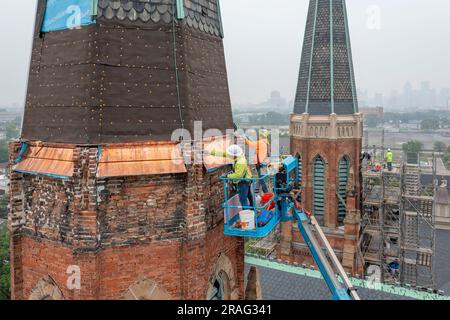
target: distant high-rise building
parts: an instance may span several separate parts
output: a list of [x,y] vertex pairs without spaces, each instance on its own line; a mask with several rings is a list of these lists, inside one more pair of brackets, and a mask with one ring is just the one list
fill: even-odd
[[[352,57],[346,6],[345,0],[310,0],[294,110],[291,120],[290,134],[291,138],[291,152],[300,156],[302,171],[302,203],[328,231],[327,236],[337,252],[341,252],[344,268],[353,273],[361,272],[363,267],[356,255],[359,237],[361,189],[360,172],[360,160],[362,140],[362,116],[359,112]],[[299,262],[310,262],[311,258],[308,254],[306,247],[295,231],[295,226],[290,222],[282,224],[282,240],[280,248],[281,256]]]
[[271,94],[269,101],[269,103],[275,107],[280,108],[284,108],[287,106],[287,102],[285,98],[282,97],[280,92],[278,91],[272,91]]
[[368,107],[369,105],[369,98],[367,90],[361,91],[363,90],[359,89],[357,90],[357,94],[359,105],[361,105],[365,107]]
[[382,93],[376,93],[373,100],[373,106],[384,106],[384,98]]
[[426,109],[431,108],[436,106],[436,90],[432,88],[430,82],[428,81],[425,81],[421,82],[420,88],[418,92],[417,103],[417,107],[422,109]]
[[407,108],[411,108],[412,104],[413,93],[413,89],[411,83],[409,82],[407,82],[404,87],[401,100],[402,107]]
[[450,109],[450,88],[442,88],[439,93],[439,95],[438,102],[439,106]]

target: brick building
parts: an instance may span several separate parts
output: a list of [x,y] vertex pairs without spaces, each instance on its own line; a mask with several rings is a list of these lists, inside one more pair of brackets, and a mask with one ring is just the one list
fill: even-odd
[[[352,273],[360,273],[362,268],[359,258],[358,244],[360,227],[361,186],[360,161],[362,137],[362,116],[358,111],[358,107],[345,0],[311,0],[309,8],[294,110],[290,120],[291,153],[300,155],[302,170],[302,198],[303,206],[314,215],[322,226],[337,255],[342,258],[343,266]],[[278,253],[282,258],[301,263],[312,263],[312,259],[305,244],[300,237],[296,225],[291,223],[283,223],[281,243]]]
[[[201,150],[230,142],[221,136],[209,138],[185,138],[182,143],[171,141],[173,130],[185,128],[192,135],[195,121],[202,120],[203,130],[233,128],[223,47],[220,11],[217,0],[128,0],[80,0],[40,1],[38,10],[23,128],[21,140],[10,144],[10,176],[11,286],[13,299],[237,299],[244,296],[244,248],[242,239],[223,235],[222,184],[219,178],[227,169],[228,162],[211,159],[205,163],[190,161],[201,155]],[[61,5],[72,8],[90,12],[81,16],[75,29],[67,27],[71,17],[60,17]]]

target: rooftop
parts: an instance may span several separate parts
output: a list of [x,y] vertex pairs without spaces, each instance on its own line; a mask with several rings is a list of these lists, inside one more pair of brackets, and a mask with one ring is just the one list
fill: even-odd
[[[264,300],[331,300],[331,295],[319,271],[285,264],[270,260],[261,259],[254,257],[246,257],[246,275],[250,265],[254,265],[258,267],[260,274],[260,282]],[[437,289],[443,291],[446,296],[442,296],[406,288],[389,285],[379,285],[374,288],[368,281],[352,278],[351,281],[357,288],[362,300],[436,300],[441,299],[450,300],[450,274],[447,269],[450,264],[450,249],[447,244],[450,243],[450,231],[436,230],[435,278]]]

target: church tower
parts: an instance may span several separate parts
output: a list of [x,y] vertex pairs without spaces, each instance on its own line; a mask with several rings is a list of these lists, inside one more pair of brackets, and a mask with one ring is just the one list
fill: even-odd
[[[324,228],[328,238],[338,255],[342,257],[344,267],[353,273],[360,272],[357,246],[359,235],[360,203],[361,197],[360,162],[362,138],[362,115],[358,112],[358,108],[346,6],[345,0],[310,0],[294,109],[290,119],[290,133],[291,153],[300,155],[302,170],[302,202],[304,207],[314,215]],[[312,262],[305,245],[298,236],[291,222],[282,225],[282,240],[279,253],[283,258],[301,262]]]
[[[206,149],[229,144],[224,131],[233,125],[223,46],[223,36],[219,0],[39,0],[21,141],[10,144],[10,202],[9,225],[11,237],[11,283],[13,299],[240,299],[244,293],[244,248],[242,239],[223,236],[223,186],[219,177],[229,169],[227,162],[210,159],[204,162],[194,161]],[[209,129],[224,133],[203,138],[202,133]],[[194,135],[194,128],[200,120],[200,135]],[[183,130],[183,139],[173,131]]]

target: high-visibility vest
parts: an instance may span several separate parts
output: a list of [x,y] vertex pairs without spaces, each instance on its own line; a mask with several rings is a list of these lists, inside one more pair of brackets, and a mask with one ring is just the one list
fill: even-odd
[[[251,179],[252,177],[252,173],[249,166],[248,167],[248,162],[245,156],[246,155],[241,155],[241,156],[234,158],[233,165],[233,173],[229,174],[226,178],[233,179]],[[214,156],[231,158],[233,157],[227,153],[229,152],[225,151],[213,150],[209,153]],[[233,183],[238,183],[242,181],[237,180]]]
[[252,160],[257,160],[252,162],[251,164],[259,164],[264,163],[264,162],[267,158],[268,154],[269,144],[267,139],[260,139],[256,141],[251,141],[247,139],[246,142],[248,146],[256,151],[256,159],[249,159]]
[[[233,166],[233,173],[229,174],[226,178],[233,179],[251,179],[252,177],[252,173],[248,164],[247,160],[244,155],[242,155],[234,159]],[[237,180],[236,183],[237,183],[241,182]]]
[[392,152],[387,152],[386,157],[386,162],[390,163],[394,162],[393,161],[394,156]]

